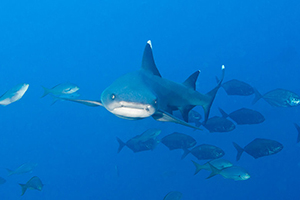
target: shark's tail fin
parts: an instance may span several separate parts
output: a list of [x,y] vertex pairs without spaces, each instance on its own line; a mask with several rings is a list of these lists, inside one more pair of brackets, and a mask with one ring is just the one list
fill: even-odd
[[252,106],[253,105],[260,99],[264,97],[256,90],[258,89],[252,88],[254,89],[255,97],[252,102]]
[[221,87],[223,79],[224,79],[225,71],[225,67],[226,66],[222,65],[222,73],[220,81],[219,81],[217,86],[206,94],[210,97],[210,101],[207,104],[203,105],[203,107],[205,115],[204,124],[207,121],[209,116],[210,110],[211,107],[216,95],[219,88]]
[[296,128],[298,132],[297,143],[299,143],[300,141],[300,128],[298,124],[294,123],[294,125]]
[[43,86],[42,87],[44,90],[44,94],[40,97],[42,98],[49,94],[50,93],[50,89],[47,88]]
[[208,163],[210,167],[212,172],[211,173],[206,179],[208,179],[218,174],[220,174],[221,170],[218,169],[212,165],[208,162]]
[[218,108],[223,118],[227,118],[229,116],[225,111],[220,108]]
[[233,144],[237,151],[236,161],[238,161],[239,160],[241,156],[244,151],[244,149],[234,142],[233,143]]
[[181,159],[184,159],[190,152],[191,151],[187,149],[183,149],[184,152],[183,153],[181,157]]
[[201,165],[192,160],[192,161],[196,168],[195,171],[194,175],[196,175],[200,170],[204,169],[203,165]]
[[126,144],[119,138],[117,136],[117,140],[119,144],[119,147],[117,153],[119,153],[123,148]]
[[26,193],[27,188],[26,184],[19,184],[22,188],[22,192],[21,196],[24,195],[25,191]]

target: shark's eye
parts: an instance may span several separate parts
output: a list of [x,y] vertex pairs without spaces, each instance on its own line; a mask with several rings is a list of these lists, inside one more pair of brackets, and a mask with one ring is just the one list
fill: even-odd
[[150,106],[148,106],[144,109],[148,112],[150,111]]
[[111,94],[111,98],[113,101],[116,97],[116,95],[115,94]]
[[157,100],[158,99],[154,100],[154,104],[157,104]]

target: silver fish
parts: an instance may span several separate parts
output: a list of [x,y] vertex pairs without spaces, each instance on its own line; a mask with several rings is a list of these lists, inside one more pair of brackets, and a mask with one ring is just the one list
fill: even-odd
[[41,191],[43,187],[43,185],[40,179],[38,178],[40,177],[35,176],[33,177],[25,184],[19,184],[22,188],[22,192],[21,196],[24,195],[24,194],[28,188],[29,189]]
[[252,103],[253,104],[255,104],[258,100],[262,98],[268,103],[272,106],[277,107],[294,107],[300,105],[300,96],[295,93],[291,91],[279,88],[266,93],[267,94],[261,95],[255,88],[255,98]]
[[27,90],[29,86],[29,84],[23,83],[24,84],[19,84],[15,86],[9,90],[0,97],[0,105],[1,105],[5,106],[10,104],[21,99]]
[[212,160],[202,165],[199,164],[192,160],[192,161],[196,168],[194,175],[196,175],[199,171],[203,169],[206,170],[211,171],[210,163],[212,165],[219,170],[226,169],[224,168],[232,167],[233,165],[230,161],[223,159],[215,159],[213,160]]
[[55,86],[50,89],[47,88],[42,86],[44,90],[44,94],[41,97],[41,98],[47,96],[45,95],[51,94],[55,96],[58,96],[72,94],[78,91],[80,88],[76,85],[72,83],[62,83]]
[[211,168],[212,172],[211,172],[210,176],[207,177],[207,179],[212,177],[218,174],[222,175],[223,177],[227,179],[240,180],[246,180],[250,178],[250,174],[243,168],[238,166],[234,166],[222,169],[222,170],[217,169],[217,168],[210,164],[209,164]]
[[16,174],[21,174],[28,173],[32,172],[32,171],[37,165],[37,163],[26,163],[24,164],[23,164],[16,169],[14,170],[7,169],[8,173],[8,177],[9,176]]

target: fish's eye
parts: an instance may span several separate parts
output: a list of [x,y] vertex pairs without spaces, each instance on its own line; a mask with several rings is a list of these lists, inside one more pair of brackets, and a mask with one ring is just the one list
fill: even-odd
[[111,98],[113,101],[116,97],[116,95],[115,94],[111,94]]
[[157,104],[157,99],[155,99],[154,102],[154,104]]

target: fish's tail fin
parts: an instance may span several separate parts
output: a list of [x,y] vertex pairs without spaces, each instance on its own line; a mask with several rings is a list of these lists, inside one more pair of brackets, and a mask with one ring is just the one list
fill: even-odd
[[212,165],[208,162],[208,163],[210,167],[212,172],[211,173],[206,179],[208,179],[218,174],[220,174],[221,170],[218,169]]
[[190,150],[189,150],[185,148],[185,149],[182,150],[184,151],[181,157],[181,160],[185,158],[190,152]]
[[41,86],[44,90],[44,94],[40,97],[42,98],[49,94],[50,93],[50,89],[47,88],[43,86]]
[[255,97],[252,102],[252,106],[253,105],[260,99],[264,97],[258,92],[258,90],[256,88],[252,88],[254,89]]
[[8,172],[8,176],[14,175],[13,174],[14,171],[7,168],[6,169]]
[[26,184],[20,184],[19,182],[19,186],[20,185],[22,189],[22,193],[21,196],[23,196],[27,189],[27,188]]
[[219,89],[220,88],[225,75],[225,67],[226,66],[222,65],[222,73],[221,78],[216,87],[214,88],[205,95],[208,95],[210,97],[210,101],[207,104],[203,105],[204,113],[205,113],[204,124],[208,119],[209,115],[212,104],[214,100]]
[[196,168],[195,171],[194,175],[196,175],[200,170],[204,169],[203,165],[201,165],[196,162],[192,160],[192,161]]
[[221,113],[221,114],[223,118],[227,118],[229,116],[225,111],[220,108],[218,108],[220,113]]
[[119,138],[117,136],[116,138],[119,144],[119,147],[117,153],[119,153],[123,148],[126,144]]
[[300,141],[300,128],[298,124],[294,123],[294,125],[296,128],[298,132],[297,141],[298,144]]
[[236,143],[234,141],[233,144],[237,151],[236,161],[240,160],[240,158],[242,154],[244,151],[245,150]]

